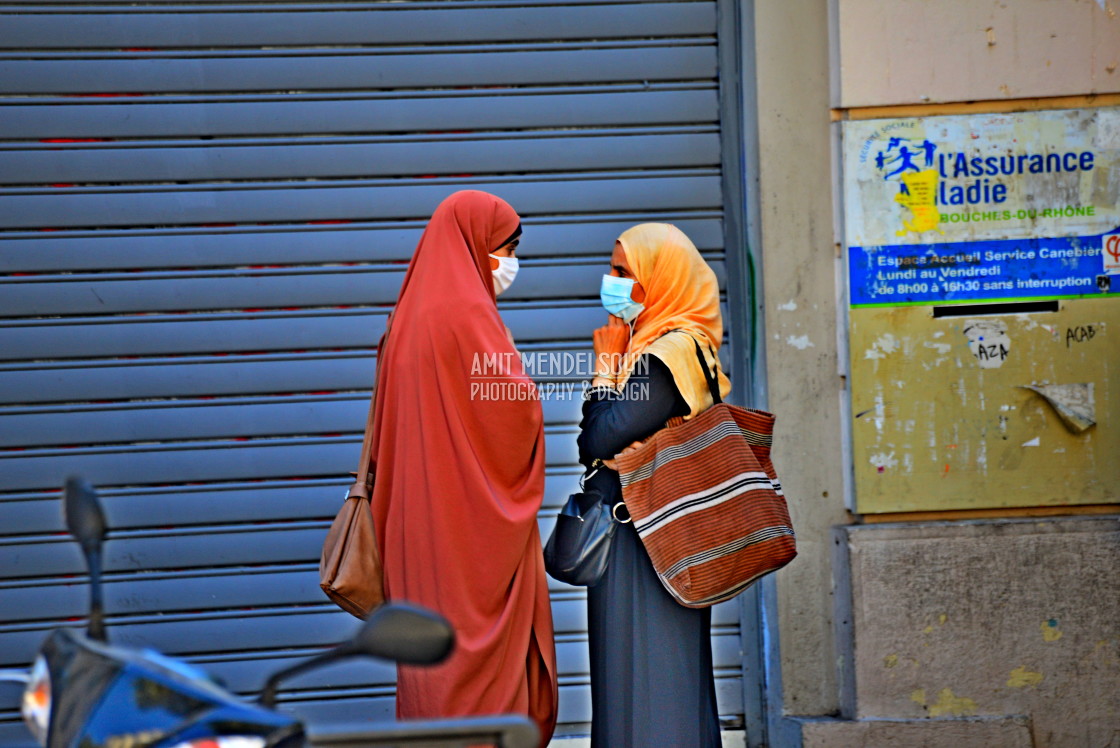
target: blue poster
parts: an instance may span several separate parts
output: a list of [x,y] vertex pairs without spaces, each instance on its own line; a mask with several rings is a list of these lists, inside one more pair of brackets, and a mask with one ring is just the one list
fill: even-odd
[[850,300],[852,307],[1046,300],[1120,294],[1120,162],[1120,107],[1009,113],[985,113],[844,122],[844,244],[847,248]]
[[1105,274],[1103,256],[1107,236],[1089,237],[1033,238],[950,243],[891,245],[875,247],[849,246],[850,304],[854,307],[1057,299],[1120,293],[1120,276]]

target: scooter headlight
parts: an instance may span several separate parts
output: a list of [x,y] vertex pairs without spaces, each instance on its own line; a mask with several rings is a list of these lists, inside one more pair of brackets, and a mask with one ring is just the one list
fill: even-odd
[[46,746],[51,709],[51,682],[49,670],[45,658],[40,655],[35,660],[31,670],[29,680],[23,695],[21,709],[22,715],[30,731],[36,740],[42,745]]
[[179,743],[171,748],[264,748],[267,742],[263,737],[255,736],[216,736],[188,741]]

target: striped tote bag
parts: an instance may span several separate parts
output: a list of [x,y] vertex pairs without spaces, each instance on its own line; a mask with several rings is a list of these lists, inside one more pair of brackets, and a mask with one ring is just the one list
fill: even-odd
[[786,503],[770,455],[774,415],[721,402],[716,376],[710,373],[698,344],[697,353],[715,404],[690,420],[667,426],[634,450],[616,458],[625,504],[662,584],[680,604],[692,608],[706,607],[733,597],[761,577],[788,564],[796,555],[795,537]]

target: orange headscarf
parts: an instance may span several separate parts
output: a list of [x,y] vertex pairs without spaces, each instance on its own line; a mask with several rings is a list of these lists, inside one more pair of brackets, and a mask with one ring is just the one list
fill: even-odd
[[[462,191],[449,196],[434,212],[412,258],[378,363],[379,377],[371,459],[376,470],[372,505],[388,598],[416,602],[444,614],[456,628],[456,647],[448,661],[436,667],[398,667],[397,713],[400,718],[433,718],[517,712],[531,716],[541,729],[543,746],[553,732],[557,711],[557,681],[551,612],[537,521],[544,490],[544,421],[533,381],[526,375],[497,310],[488,255],[511,238],[519,227],[519,216],[504,200],[480,191]],[[500,385],[496,399],[481,391],[478,386]]]
[[[698,360],[693,340],[699,342],[710,371],[714,371],[718,361],[716,354],[722,341],[723,330],[717,277],[685,234],[672,224],[648,223],[631,227],[618,238],[637,283],[645,289],[644,309],[634,321],[634,332],[629,348],[630,360],[635,361],[644,354],[655,356],[668,367],[681,394],[690,407],[690,418],[713,404],[711,394]],[[729,380],[719,371],[721,397],[726,397],[731,387]],[[629,378],[630,370],[619,377],[620,384]],[[672,330],[681,330],[689,334],[665,334]]]

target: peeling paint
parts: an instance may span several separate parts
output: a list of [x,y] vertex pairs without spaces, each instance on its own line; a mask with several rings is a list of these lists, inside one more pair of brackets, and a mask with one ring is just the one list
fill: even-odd
[[967,407],[968,403],[967,396],[967,386],[963,376],[958,379],[958,382],[953,387],[953,389],[960,398],[960,403],[962,407]]
[[786,340],[787,344],[801,350],[805,350],[806,348],[814,346],[807,335],[795,336],[788,336]]
[[1036,435],[1036,437],[1021,444],[1022,447],[1040,447],[1040,437]]
[[931,342],[927,341],[922,344],[924,348],[935,350],[938,357],[931,362],[922,361],[922,366],[927,371],[938,368],[943,364],[949,362],[949,356],[953,346],[947,343]]
[[1059,628],[1059,623],[1057,619],[1049,619],[1041,623],[1040,627],[1044,641],[1049,642],[1054,642],[1058,640],[1063,636],[1063,632]]
[[883,433],[884,426],[887,413],[887,404],[883,397],[880,386],[879,391],[876,395],[874,403],[874,414],[869,420],[874,424],[877,434],[881,437]]
[[[1115,110],[1103,109],[1098,119],[1098,127],[1094,143],[1099,148],[1107,148],[1111,149],[1120,148],[1120,114]],[[1097,0],[1099,5],[1107,0]]]
[[977,703],[972,699],[965,697],[957,697],[951,689],[945,688],[938,693],[938,701],[929,708],[930,717],[949,716],[959,717],[976,715],[978,711]]
[[945,343],[940,343],[924,342],[924,347],[936,350],[939,354],[944,356],[952,350],[952,345]]
[[1050,335],[1052,339],[1057,340],[1059,335],[1059,331],[1058,327],[1040,322],[1035,315],[1025,313],[1021,313],[1014,316],[1022,332],[1029,332],[1037,329],[1041,329],[1045,331]]
[[871,465],[877,468],[881,472],[888,469],[897,467],[898,461],[895,455],[895,451],[888,453],[877,453],[870,456],[869,460]]
[[884,333],[873,343],[871,347],[865,351],[865,359],[882,359],[901,348],[901,342],[890,333]]
[[778,310],[789,311],[795,311],[798,307],[798,306],[795,300],[791,299],[791,300],[785,303],[778,306]]
[[1042,673],[1028,670],[1025,666],[1021,666],[1010,672],[1010,677],[1006,684],[1010,688],[1017,688],[1036,687],[1045,679]]

